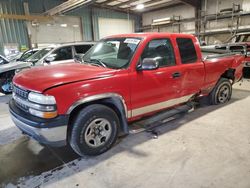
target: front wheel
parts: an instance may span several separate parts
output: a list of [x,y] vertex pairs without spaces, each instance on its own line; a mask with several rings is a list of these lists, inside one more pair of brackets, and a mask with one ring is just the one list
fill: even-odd
[[223,104],[227,102],[231,99],[232,93],[232,85],[229,80],[225,78],[221,78],[212,91],[209,96],[209,100],[212,105],[214,105]]
[[119,120],[116,113],[110,108],[103,105],[98,104],[94,104],[86,107],[80,111],[72,125],[72,129],[70,139],[70,144],[74,151],[81,156],[90,155],[98,155],[110,149],[117,139],[119,123]]

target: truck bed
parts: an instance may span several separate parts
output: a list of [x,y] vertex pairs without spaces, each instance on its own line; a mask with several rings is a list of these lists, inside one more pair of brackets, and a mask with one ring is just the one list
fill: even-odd
[[218,58],[233,56],[238,54],[242,54],[238,52],[233,52],[226,50],[210,49],[202,49],[202,57],[204,60]]

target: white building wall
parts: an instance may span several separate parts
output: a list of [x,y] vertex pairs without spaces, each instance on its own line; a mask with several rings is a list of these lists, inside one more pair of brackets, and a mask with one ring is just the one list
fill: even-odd
[[135,32],[134,25],[134,21],[132,20],[119,19],[109,18],[98,18],[99,35],[100,39],[105,37],[108,36],[118,34],[134,33]]
[[79,17],[69,16],[56,16],[58,17],[53,17],[53,19],[49,21],[45,22],[38,23],[34,23],[29,26],[30,27],[31,37],[31,41],[34,46],[43,46],[47,44],[52,44],[70,42],[82,41],[83,39],[81,28],[81,21]]
[[250,13],[250,0],[243,0],[242,5],[244,11],[249,11]]

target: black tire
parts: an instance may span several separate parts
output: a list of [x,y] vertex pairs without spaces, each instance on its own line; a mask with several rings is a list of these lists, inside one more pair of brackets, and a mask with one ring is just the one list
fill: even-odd
[[12,92],[12,91],[7,92],[2,89],[3,84],[1,82],[0,85],[0,93],[2,93],[6,95],[13,93]]
[[[70,144],[72,148],[75,152],[81,156],[85,156],[86,155],[90,156],[102,154],[113,146],[117,139],[118,133],[119,123],[119,119],[114,111],[110,108],[106,106],[98,104],[94,104],[86,107],[79,112],[75,120],[72,125],[72,129],[70,139]],[[103,133],[107,135],[103,137]],[[99,147],[98,144],[102,144]],[[104,127],[100,125],[104,125]],[[99,126],[98,124],[99,121]]]
[[229,79],[223,78],[221,78],[216,85],[212,91],[209,95],[209,103],[213,105],[223,104],[227,102],[231,99],[232,93],[232,85]]
[[[0,76],[0,92],[4,94],[11,94],[12,92],[12,88],[13,90],[12,85],[12,81],[15,74],[15,71],[8,71],[10,72],[2,73]],[[10,84],[11,89],[10,87],[9,90],[10,91],[4,91],[2,88],[2,86],[6,84],[6,83]]]

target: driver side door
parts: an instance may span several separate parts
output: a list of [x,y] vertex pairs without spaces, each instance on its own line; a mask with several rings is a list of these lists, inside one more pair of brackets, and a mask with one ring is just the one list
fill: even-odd
[[150,41],[144,50],[141,57],[141,62],[146,58],[154,58],[158,59],[159,64],[159,68],[155,70],[150,70],[134,71],[131,82],[131,99],[132,117],[136,117],[172,106],[178,103],[177,97],[180,92],[181,80],[178,75],[179,69],[176,63],[175,55],[171,40],[167,38],[161,39],[155,39]]

